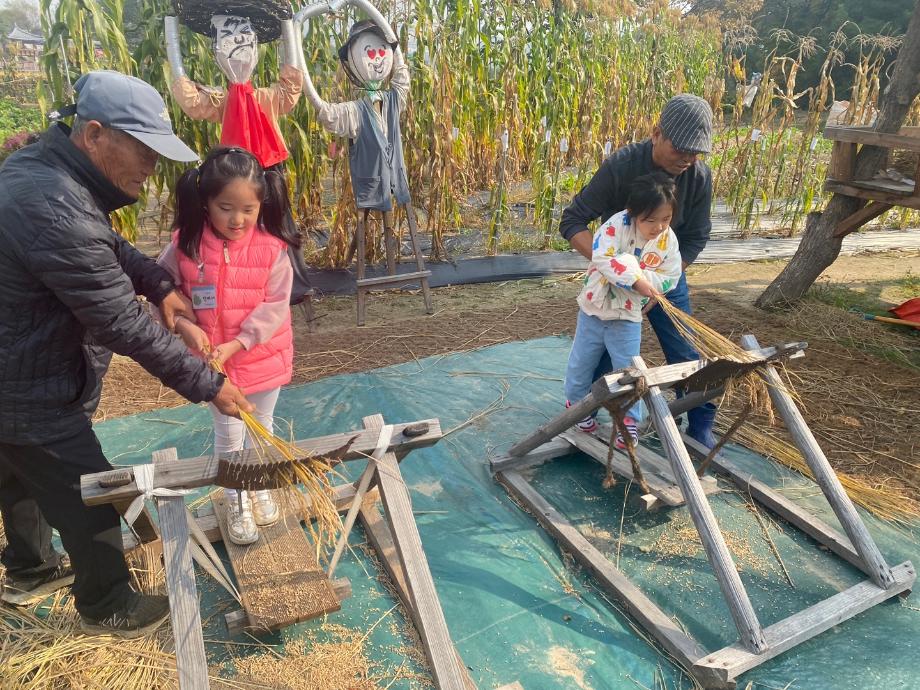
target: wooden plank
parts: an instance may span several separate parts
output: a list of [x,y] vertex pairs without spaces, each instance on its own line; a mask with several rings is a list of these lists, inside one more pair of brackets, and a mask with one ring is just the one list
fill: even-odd
[[[560,548],[569,553],[596,578],[603,589],[614,597],[623,605],[630,616],[652,635],[659,644],[686,669],[692,669],[696,661],[707,655],[706,650],[687,634],[619,570],[516,471],[506,471],[496,475],[496,480],[503,485],[516,500],[526,507],[559,544]],[[712,688],[718,679],[714,672],[702,668],[698,675],[694,674],[700,682]]]
[[[710,505],[705,495],[687,451],[681,439],[676,424],[658,387],[650,384],[644,400],[654,421],[661,442],[671,463],[674,476],[686,501],[691,516],[738,631],[741,642],[744,647],[755,653],[761,652],[767,647],[761,627]],[[641,357],[633,357],[633,367],[641,374],[648,371]]]
[[[672,506],[682,505],[684,501],[679,489],[673,482],[660,476],[652,467],[642,467],[646,482],[652,494],[665,505]],[[561,437],[605,467],[609,446],[592,435],[570,429],[562,433]],[[627,456],[616,449],[610,465],[616,474],[629,480],[633,479],[632,465]]]
[[834,232],[834,237],[842,237],[857,230],[870,221],[892,208],[891,204],[873,201],[872,201],[839,223]]
[[[157,465],[154,477],[154,488],[195,488],[213,484],[217,476],[218,460],[212,456],[202,456],[194,458],[163,462]],[[96,505],[123,500],[131,500],[138,495],[131,467],[110,472],[86,474],[81,477],[81,491],[84,502],[88,505]],[[353,439],[352,445],[342,458],[343,461],[364,458],[373,451],[376,443],[375,431],[357,430],[352,432],[336,434],[299,441],[294,444],[307,455],[326,455],[340,448]],[[442,433],[438,418],[413,422],[394,424],[394,434],[390,450],[399,453],[433,445],[441,439]],[[104,481],[122,472],[128,472],[133,480],[121,486],[105,488],[99,485],[100,480]],[[420,424],[428,424],[428,432],[418,436],[407,436],[403,433],[406,428]],[[247,461],[248,451],[242,455],[241,461]]]
[[[647,385],[665,389],[681,382],[707,365],[707,361],[701,360],[685,362],[644,369]],[[619,397],[632,393],[634,389],[634,383],[642,374],[633,367],[604,377],[595,383],[594,390],[603,385],[609,390],[611,397]],[[764,360],[776,355],[777,347],[768,347],[750,352],[757,358]],[[799,349],[789,355],[786,359],[793,359],[803,356],[807,343],[787,343],[788,348],[794,346]]]
[[233,543],[229,538],[226,522],[227,507],[223,493],[212,500],[224,538],[224,544],[231,561],[243,605],[252,628],[267,631],[275,631],[340,609],[339,602],[328,579],[316,560],[314,548],[301,526],[302,511],[299,500],[291,489],[272,491],[283,516],[275,525],[259,528],[259,540],[253,544],[242,546]]
[[833,179],[843,182],[847,182],[851,180],[854,173],[856,154],[856,145],[852,143],[839,141],[835,141],[832,148],[831,158],[828,170],[827,176]]
[[[405,577],[405,572],[399,558],[390,528],[384,520],[380,511],[380,502],[378,490],[374,489],[364,497],[359,513],[359,518],[368,540],[375,551],[400,600],[412,619],[415,626],[419,629],[418,614],[414,607]],[[463,677],[465,690],[476,690],[477,686],[471,678],[469,671],[455,647],[454,652]]]
[[490,460],[490,468],[493,473],[510,469],[520,469],[538,466],[552,460],[572,453],[574,449],[571,444],[563,439],[557,437],[521,456],[501,455]]
[[[216,514],[211,504],[207,504],[197,510],[195,515],[198,525],[202,530],[209,541],[214,542],[221,541],[223,538]],[[338,485],[333,488],[333,501],[337,511],[341,512],[350,506],[355,494],[355,488],[353,484],[348,483]],[[304,495],[304,501],[308,509],[311,503],[311,498],[304,494],[302,487],[298,487]],[[315,516],[309,512],[301,518],[302,520],[311,519]]]
[[900,150],[920,151],[920,137],[915,136],[915,128],[902,128],[899,133],[889,133],[879,132],[871,127],[828,126],[824,131],[824,137],[837,142],[847,142],[855,144],[871,145]]
[[916,186],[913,180],[905,181],[901,181],[886,179],[874,179],[849,180],[849,184],[853,186],[865,189],[880,191],[886,193],[906,195],[911,195],[914,193]]
[[863,189],[852,185],[834,181],[829,179],[825,181],[824,187],[825,191],[868,200],[873,200],[894,205],[915,209],[920,209],[920,195],[913,195],[909,196],[876,190]]
[[[752,498],[772,512],[803,532],[855,567],[868,574],[867,569],[846,536],[765,483],[760,481],[722,454],[713,459],[711,466],[713,470],[728,477],[741,489],[749,493]],[[708,455],[708,449],[688,435],[682,434],[685,445],[690,453],[701,459]]]
[[[246,610],[238,609],[224,615],[225,623],[227,627],[228,634],[232,636],[248,630],[254,632],[259,632],[259,629],[251,626]],[[332,580],[331,585],[336,597],[340,602],[352,596],[352,586],[349,579],[344,577]]]
[[521,457],[551,441],[562,432],[597,410],[605,400],[610,397],[604,387],[598,388],[596,384],[585,397],[539,427],[532,433],[511,447],[507,454],[512,457]]
[[[773,366],[767,366],[761,374],[767,383],[771,401],[782,419],[794,442],[814,475],[815,479],[831,506],[855,549],[868,569],[868,573],[873,582],[882,589],[886,589],[894,582],[891,570],[858,514],[855,507],[806,423],[803,417]],[[752,335],[743,335],[741,345],[750,351],[758,346],[756,338]]]
[[357,280],[356,284],[359,289],[368,289],[382,286],[393,287],[412,282],[417,282],[423,278],[427,278],[431,276],[431,271],[427,270],[419,270],[421,271],[410,272]]
[[[184,497],[156,498],[162,538],[165,572],[170,609],[170,617],[175,645],[179,690],[205,690],[209,687],[207,659],[204,646],[195,576],[190,548],[190,539]],[[154,451],[153,458],[154,463],[173,461],[177,457],[176,448]]]
[[[634,370],[626,369],[609,374],[595,382],[590,393],[581,400],[544,424],[509,449],[508,456],[521,456],[548,442],[583,418],[590,414],[609,399],[624,396],[632,392],[638,375]],[[647,384],[662,387],[669,387],[685,379],[706,365],[705,361],[698,360],[647,369]],[[765,359],[776,354],[777,350],[774,346],[751,353]],[[794,343],[799,349],[788,358],[800,357],[806,343]]]
[[881,589],[869,580],[864,581],[764,629],[764,634],[768,644],[767,650],[760,654],[753,654],[737,644],[729,646],[702,658],[694,665],[694,669],[706,670],[715,674],[723,681],[728,681],[778,655],[885,600],[911,589],[916,577],[912,564],[908,561],[893,568],[893,584],[887,589]]
[[[464,690],[463,674],[460,669],[414,518],[410,497],[399,470],[399,465],[394,454],[387,452],[378,464],[378,485],[398,553],[403,566],[410,596],[418,617],[417,629],[425,649],[435,684],[441,690]],[[380,414],[364,417],[364,425],[375,433],[385,424]]]

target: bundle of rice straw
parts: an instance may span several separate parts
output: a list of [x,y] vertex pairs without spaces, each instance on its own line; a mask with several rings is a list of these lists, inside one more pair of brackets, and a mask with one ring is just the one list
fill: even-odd
[[[657,300],[678,331],[697,351],[703,360],[724,359],[741,363],[757,361],[756,357],[716,331],[670,303],[665,296],[659,295]],[[765,415],[771,425],[775,422],[774,410],[770,400],[768,384],[761,376],[756,370],[726,381],[723,405],[736,397],[740,398],[743,405],[750,405],[751,411]]]
[[[870,484],[866,479],[837,471],[837,475],[851,500],[878,518],[905,529],[915,528],[920,515],[920,505],[898,488],[880,483]],[[738,442],[761,455],[768,457],[791,469],[813,480],[815,476],[796,447],[779,437],[751,426],[744,426],[734,434]],[[721,423],[717,423],[721,431],[725,425]]]
[[[315,525],[309,520],[305,521],[315,545],[318,559],[324,547],[335,546],[336,535],[342,524],[334,502],[332,481],[333,469],[324,458],[308,456],[291,441],[286,440],[272,433],[250,413],[240,410],[240,415],[252,444],[252,450],[262,462],[276,461],[272,456],[279,456],[293,469],[292,487],[301,504],[304,516],[311,514],[315,519]],[[211,364],[217,371],[226,375],[224,369],[213,359]],[[298,483],[304,486],[306,496],[295,488]]]

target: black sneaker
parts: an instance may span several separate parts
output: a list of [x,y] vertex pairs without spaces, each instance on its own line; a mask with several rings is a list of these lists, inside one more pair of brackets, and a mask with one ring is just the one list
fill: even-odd
[[81,628],[84,633],[95,635],[102,635],[107,634],[125,638],[133,638],[142,636],[157,629],[169,616],[170,610],[167,596],[159,595],[145,595],[132,592],[128,601],[124,607],[103,619],[97,620],[81,615]]
[[43,599],[58,590],[71,585],[74,580],[74,574],[69,562],[65,559],[56,568],[35,575],[25,576],[6,575],[0,595],[0,600],[6,603],[17,606],[27,606]]

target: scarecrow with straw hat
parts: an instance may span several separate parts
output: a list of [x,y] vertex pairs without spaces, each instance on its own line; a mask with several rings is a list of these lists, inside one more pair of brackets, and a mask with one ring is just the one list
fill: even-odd
[[[176,16],[165,17],[165,37],[172,76],[171,91],[181,109],[192,119],[221,123],[221,145],[243,148],[254,154],[264,169],[284,173],[284,165],[289,153],[278,126],[279,119],[292,111],[300,98],[303,85],[303,73],[300,68],[301,51],[292,22],[293,15],[290,3],[284,0],[175,0]],[[193,31],[211,38],[214,60],[230,83],[226,88],[199,84],[188,77],[185,71],[180,47],[178,26],[180,22]],[[258,44],[280,39],[282,43],[282,63],[278,81],[268,87],[254,88],[250,79],[259,61]],[[308,297],[312,294],[301,251],[292,247],[289,251],[295,275],[291,304],[306,303],[308,320],[313,320]],[[293,227],[294,219],[289,215],[287,220]]]

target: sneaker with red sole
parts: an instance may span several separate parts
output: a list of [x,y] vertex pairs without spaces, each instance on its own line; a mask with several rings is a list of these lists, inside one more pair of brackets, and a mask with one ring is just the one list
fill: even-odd
[[[638,423],[633,417],[627,416],[624,419],[624,425],[632,440],[634,446],[638,445],[639,435]],[[620,450],[626,450],[626,444],[622,435],[618,433],[615,439],[615,447]]]

